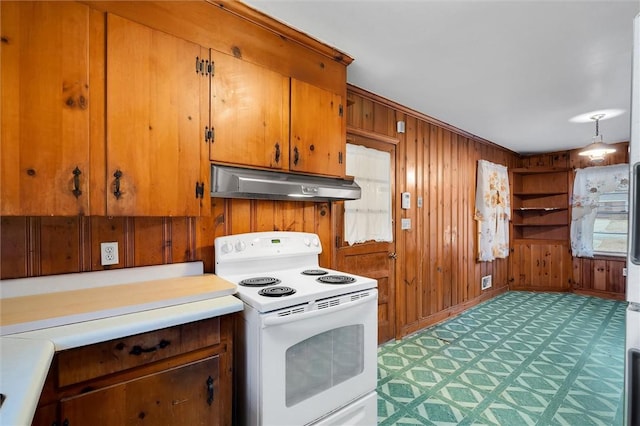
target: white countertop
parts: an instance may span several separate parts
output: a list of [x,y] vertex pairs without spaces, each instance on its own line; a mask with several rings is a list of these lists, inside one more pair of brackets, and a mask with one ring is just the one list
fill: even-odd
[[6,398],[0,410],[0,424],[9,426],[30,425],[54,354],[54,345],[50,341],[42,340],[31,340],[5,337],[0,339],[0,392],[4,394]]
[[237,312],[243,310],[243,303],[231,294],[218,297],[152,309],[104,318],[6,335],[0,338],[0,391],[6,398],[0,410],[0,424],[9,426],[30,425],[47,375],[55,352],[127,336]]

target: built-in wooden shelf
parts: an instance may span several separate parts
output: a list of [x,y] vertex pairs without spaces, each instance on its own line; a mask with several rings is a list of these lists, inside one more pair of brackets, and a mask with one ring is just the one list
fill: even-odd
[[569,192],[568,169],[551,168],[531,169],[521,168],[511,170],[512,198],[512,225],[514,241],[541,240],[551,240],[555,241],[568,240],[569,236]]

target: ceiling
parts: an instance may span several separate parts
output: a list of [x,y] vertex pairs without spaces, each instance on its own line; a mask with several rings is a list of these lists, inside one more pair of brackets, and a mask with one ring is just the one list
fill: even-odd
[[603,110],[612,110],[598,125],[606,143],[628,141],[630,136],[631,67],[633,19],[640,11],[640,1],[634,0],[577,1],[573,0],[504,0],[500,1],[470,0],[342,0],[243,0],[247,4],[356,58],[347,70],[349,83],[447,123],[521,154],[567,150],[587,145],[595,133],[595,123],[588,118]]

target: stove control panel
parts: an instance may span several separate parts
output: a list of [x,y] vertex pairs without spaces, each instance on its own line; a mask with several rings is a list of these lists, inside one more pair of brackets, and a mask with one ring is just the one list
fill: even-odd
[[315,237],[310,239],[310,238],[305,237],[303,241],[304,241],[305,246],[309,247],[313,245],[313,246],[318,247],[320,243],[319,244],[319,239]]
[[216,238],[214,242],[214,250],[216,270],[220,267],[225,271],[225,265],[238,264],[242,262],[265,262],[282,261],[286,259],[308,257],[307,264],[317,264],[318,254],[322,253],[322,246],[318,235],[312,233],[294,232],[275,232],[261,232],[230,235]]

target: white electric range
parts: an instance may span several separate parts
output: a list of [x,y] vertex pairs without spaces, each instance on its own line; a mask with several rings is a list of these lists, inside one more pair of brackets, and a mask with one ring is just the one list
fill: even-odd
[[377,422],[377,280],[320,267],[317,259],[322,249],[318,236],[310,233],[288,232],[259,232],[218,237],[214,242],[216,275],[238,284],[237,295],[246,305],[236,326],[234,374],[237,380],[234,423],[250,425],[369,425]]

